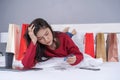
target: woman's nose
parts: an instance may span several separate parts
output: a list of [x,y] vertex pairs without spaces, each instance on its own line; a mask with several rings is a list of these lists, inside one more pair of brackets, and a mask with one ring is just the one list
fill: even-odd
[[48,41],[49,39],[50,38],[46,36],[44,37],[45,41]]

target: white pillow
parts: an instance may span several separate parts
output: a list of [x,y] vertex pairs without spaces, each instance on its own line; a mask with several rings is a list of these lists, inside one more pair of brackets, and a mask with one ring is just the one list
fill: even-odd
[[84,37],[85,33],[81,32],[83,33],[80,32],[76,32],[78,33],[72,37],[72,39],[74,42],[78,47],[81,52],[84,53]]

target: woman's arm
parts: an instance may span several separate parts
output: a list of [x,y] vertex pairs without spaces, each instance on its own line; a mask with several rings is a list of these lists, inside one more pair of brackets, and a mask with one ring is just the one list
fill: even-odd
[[35,64],[35,59],[36,49],[36,45],[37,39],[34,33],[34,30],[35,28],[33,24],[29,27],[28,28],[28,34],[31,39],[31,42],[28,47],[25,54],[23,59],[22,60],[22,64],[23,64],[25,68],[30,68],[34,66]]
[[83,55],[80,51],[79,49],[73,41],[69,36],[66,36],[67,42],[68,53],[70,54],[74,54],[72,55],[74,56],[68,57],[67,62],[72,65],[75,65],[79,63],[83,60]]
[[27,49],[23,59],[22,60],[22,64],[23,64],[25,68],[30,68],[34,66],[36,64],[35,59],[36,49],[36,45],[34,45],[34,44],[31,40],[31,42],[28,48]]

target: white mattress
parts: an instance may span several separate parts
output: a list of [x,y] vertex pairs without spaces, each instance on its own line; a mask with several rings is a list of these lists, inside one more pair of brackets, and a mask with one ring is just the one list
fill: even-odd
[[[47,67],[42,70],[34,71],[35,70],[25,71],[0,71],[0,80],[24,80],[22,79],[27,80],[119,80],[120,78],[120,68],[119,70],[120,66],[120,63],[118,62],[104,62],[104,63],[98,66],[97,68],[101,69],[98,71],[88,70],[76,68],[71,68],[63,70],[57,69],[51,67]],[[4,57],[0,57],[0,62],[3,66],[4,64]],[[48,63],[47,66],[49,65],[50,66]]]

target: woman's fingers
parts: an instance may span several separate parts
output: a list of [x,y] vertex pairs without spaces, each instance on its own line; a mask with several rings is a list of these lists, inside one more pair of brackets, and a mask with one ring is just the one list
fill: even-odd
[[76,60],[76,56],[71,56],[73,57],[68,57],[67,62],[70,64],[74,64]]
[[32,28],[32,33],[34,31],[35,27],[34,25]]
[[37,41],[37,38],[34,33],[35,26],[33,24],[29,27],[28,28],[28,32],[29,36],[33,42],[35,45]]
[[28,28],[29,33],[30,32],[34,30],[34,25],[33,24],[29,27]]

